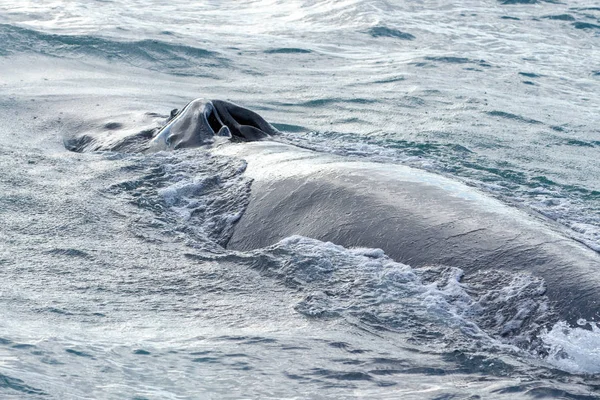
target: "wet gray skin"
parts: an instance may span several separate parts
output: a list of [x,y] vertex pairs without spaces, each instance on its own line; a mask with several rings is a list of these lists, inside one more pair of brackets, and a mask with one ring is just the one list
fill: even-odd
[[547,297],[555,307],[555,316],[576,326],[579,318],[591,321],[600,321],[600,254],[565,235],[559,226],[541,216],[527,214],[524,210],[509,206],[459,182],[431,173],[404,166],[349,160],[344,157],[323,154],[272,141],[264,141],[219,146],[214,152],[244,159],[247,163],[245,175],[253,179],[250,202],[227,245],[229,249],[248,250],[265,247],[292,235],[300,235],[349,247],[381,248],[391,259],[416,267],[443,265],[461,268],[465,273],[465,279],[479,273],[479,280],[494,279],[481,272],[488,270],[530,274],[545,279]]
[[196,99],[187,104],[180,112],[176,113],[168,123],[152,140],[150,144],[150,149],[155,151],[160,150],[197,147],[213,144],[217,138],[228,138],[232,141],[237,142],[254,141],[278,134],[277,130],[256,113],[232,103],[220,100],[214,100]]

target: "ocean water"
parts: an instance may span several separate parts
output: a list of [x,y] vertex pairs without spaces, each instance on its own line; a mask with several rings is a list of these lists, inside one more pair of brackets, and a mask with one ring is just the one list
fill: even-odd
[[109,143],[161,126],[171,111],[198,97],[230,100],[256,111],[282,131],[282,140],[317,151],[394,166],[401,164],[434,172],[467,184],[525,212],[545,217],[571,238],[600,253],[600,7],[592,1],[483,0],[479,1],[288,0],[165,2],[130,0],[0,1],[0,399],[155,399],[528,398],[600,399],[600,328],[593,324],[545,326],[543,281],[534,276],[497,272],[492,289],[462,280],[461,269],[441,266],[419,269],[394,262],[379,249],[349,249],[297,235],[252,252],[232,252],[223,247],[247,205],[252,183],[244,174],[245,161],[210,153],[206,148],[148,154],[119,151],[72,152],[69,145],[86,134]]

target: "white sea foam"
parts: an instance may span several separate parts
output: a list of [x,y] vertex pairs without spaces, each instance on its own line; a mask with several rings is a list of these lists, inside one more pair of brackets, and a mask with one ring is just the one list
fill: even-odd
[[543,281],[526,274],[504,273],[496,271],[482,272],[469,277],[467,281],[463,283],[463,271],[458,268],[448,268],[441,266],[416,269],[389,259],[380,249],[349,249],[329,243],[294,235],[265,250],[274,257],[268,269],[285,281],[293,281],[309,294],[295,308],[300,312],[312,316],[339,316],[363,319],[368,324],[373,323],[394,331],[417,330],[417,326],[427,326],[431,334],[435,333],[445,340],[454,341],[456,335],[462,335],[469,340],[482,341],[488,345],[513,345],[533,349],[536,345],[536,335],[549,313]]
[[587,323],[587,321],[581,321],[582,327],[571,327],[562,321],[558,323],[542,335],[542,339],[549,348],[549,353],[545,360],[552,365],[566,371],[579,374],[596,374],[600,373],[600,327],[595,323]]

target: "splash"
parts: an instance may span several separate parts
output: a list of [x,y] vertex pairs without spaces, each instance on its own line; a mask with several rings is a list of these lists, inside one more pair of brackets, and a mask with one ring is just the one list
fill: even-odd
[[[549,348],[549,353],[545,360],[557,368],[573,373],[584,374],[596,374],[600,373],[600,328],[595,322],[580,321],[581,327],[569,327],[566,323],[562,321],[554,325],[552,329],[542,334],[542,339]],[[590,330],[585,328],[589,326]]]

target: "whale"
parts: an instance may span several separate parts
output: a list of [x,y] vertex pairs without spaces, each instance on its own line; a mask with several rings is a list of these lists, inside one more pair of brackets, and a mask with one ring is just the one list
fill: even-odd
[[378,163],[304,149],[282,141],[280,132],[256,113],[226,101],[197,99],[172,116],[170,120],[152,139],[149,146],[150,151],[170,150],[209,145],[211,153],[244,159],[247,164],[244,174],[252,180],[250,200],[226,245],[230,250],[245,251],[263,248],[295,234],[348,247],[381,248],[389,258],[415,268],[437,265],[461,268],[466,277],[482,271],[504,271],[529,274],[544,280],[546,294],[559,318],[573,325],[581,321],[600,321],[600,254],[573,239],[561,226],[542,216],[505,203],[463,183],[441,175],[403,165]]
[[180,111],[175,109],[171,113],[171,117],[166,125],[157,134],[150,143],[149,151],[198,147],[214,144],[216,139],[220,138],[235,142],[243,142],[256,141],[264,138],[276,136],[279,132],[269,123],[256,113],[233,103],[221,100],[207,100],[199,98],[190,102]]

